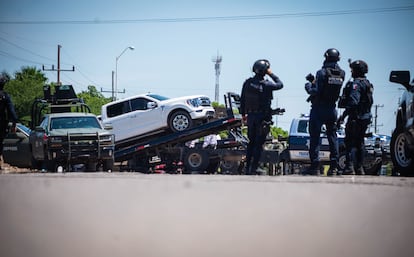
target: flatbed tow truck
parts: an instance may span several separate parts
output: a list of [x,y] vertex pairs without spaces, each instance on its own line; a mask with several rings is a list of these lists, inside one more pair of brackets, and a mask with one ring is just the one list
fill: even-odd
[[[115,145],[115,162],[120,163],[119,167],[120,171],[137,171],[145,173],[153,173],[156,165],[160,163],[164,164],[166,172],[177,173],[177,170],[181,170],[180,163],[184,166],[183,173],[192,173],[196,172],[201,173],[215,173],[219,167],[222,173],[240,174],[243,166],[243,159],[248,140],[241,132],[242,124],[242,118],[240,114],[234,114],[234,109],[240,107],[240,98],[238,94],[232,93],[225,94],[226,116],[184,131],[173,133],[166,132],[138,139],[133,141],[129,144]],[[217,134],[224,130],[228,130],[229,138],[225,140],[220,140],[216,148],[213,149],[200,147],[190,148],[185,143],[200,138],[213,134]],[[275,164],[279,162],[279,155],[278,151],[272,150],[265,150],[262,156],[262,162]],[[279,113],[274,114],[280,114],[284,112],[279,109]]]

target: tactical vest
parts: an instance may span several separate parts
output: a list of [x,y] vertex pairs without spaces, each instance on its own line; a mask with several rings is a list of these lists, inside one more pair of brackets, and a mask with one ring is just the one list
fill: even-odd
[[358,114],[360,115],[371,112],[371,108],[373,104],[373,86],[368,80],[364,78],[365,79],[356,79],[355,82],[356,82],[363,85],[362,87],[361,85],[361,94],[360,103],[358,106]]
[[353,104],[349,103],[352,101],[350,95],[353,90],[354,84],[358,84],[360,99],[356,109],[357,112],[356,115],[362,117],[363,115],[371,112],[371,108],[373,104],[373,85],[366,79],[360,79],[358,78],[353,81],[349,81],[345,86],[342,94],[338,103],[338,108],[349,108]]
[[254,81],[250,79],[247,84],[244,95],[245,95],[245,107],[246,113],[253,112],[260,112],[265,110],[264,107],[264,87],[261,83]]
[[339,99],[338,104],[338,108],[347,108],[349,105],[349,99],[352,88],[353,83],[352,81],[348,81],[343,89],[342,94]]
[[334,103],[338,100],[340,93],[341,88],[344,80],[345,74],[345,72],[339,68],[324,68],[326,72],[326,78],[324,84],[324,85],[320,93],[320,101],[330,103]]

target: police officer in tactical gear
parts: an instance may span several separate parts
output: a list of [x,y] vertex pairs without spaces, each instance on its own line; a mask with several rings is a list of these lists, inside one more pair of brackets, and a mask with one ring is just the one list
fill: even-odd
[[12,131],[10,132],[15,132],[15,128],[17,120],[17,116],[15,112],[13,104],[9,95],[3,90],[6,83],[7,83],[8,79],[4,74],[1,74],[0,77],[0,169],[2,168],[3,160],[3,143],[4,139],[7,134],[8,124],[10,120],[12,123]]
[[[271,101],[273,98],[272,92],[283,88],[283,84],[279,78],[271,72],[269,60],[262,59],[255,62],[252,69],[255,75],[244,82],[242,89],[240,103],[240,111],[245,122],[247,117],[248,134],[249,142],[247,148],[246,159],[245,174],[250,175],[255,175],[260,173],[259,164],[260,157],[263,150],[263,145],[270,128],[269,127],[272,121],[271,106]],[[270,80],[264,77],[267,75],[272,79]]]
[[350,65],[353,80],[349,80],[343,90],[343,93],[339,102],[339,108],[345,108],[344,113],[339,117],[338,122],[341,123],[347,117],[348,117],[345,129],[345,136],[346,158],[344,175],[363,175],[365,174],[363,166],[364,154],[364,136],[369,124],[371,123],[372,116],[371,111],[371,107],[373,103],[373,86],[366,77],[366,73],[368,73],[368,66],[366,62],[358,59],[357,61],[351,62]]
[[[337,62],[340,60],[340,54],[338,50],[334,48],[330,48],[324,53],[325,60],[321,69],[317,71],[316,75],[313,81],[305,84],[305,89],[310,96],[309,99],[312,104],[309,121],[310,141],[309,153],[311,164],[309,168],[303,173],[306,175],[319,175],[320,165],[319,155],[320,145],[320,136],[322,124],[325,124],[326,128],[326,133],[329,144],[330,158],[330,167],[328,171],[328,175],[336,175],[338,166],[338,155],[337,128],[336,124],[337,118],[336,103],[338,99],[345,75],[345,71],[341,69]],[[308,81],[312,76],[307,75]]]

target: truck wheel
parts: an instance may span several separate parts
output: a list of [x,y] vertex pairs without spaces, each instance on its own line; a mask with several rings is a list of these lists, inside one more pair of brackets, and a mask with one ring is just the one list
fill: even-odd
[[57,168],[56,161],[52,159],[53,160],[47,160],[46,163],[47,170],[51,172],[57,172]]
[[97,163],[95,162],[89,162],[87,165],[87,171],[92,172],[96,172],[97,170]]
[[192,127],[192,124],[193,122],[189,114],[185,111],[176,111],[170,115],[168,123],[169,124],[169,128],[174,132],[178,132],[186,130]]
[[345,165],[346,161],[346,152],[343,152],[339,154],[338,163],[338,170],[342,171],[342,173],[345,169],[346,163]]
[[36,160],[32,155],[31,160],[31,168],[34,169],[41,170],[42,168],[42,161]]
[[282,168],[283,169],[282,172],[283,175],[287,175],[295,173],[294,172],[293,165],[294,164],[286,160],[283,160],[282,163],[283,163]]
[[220,159],[218,158],[214,158],[211,160],[209,160],[209,166],[207,168],[207,173],[209,174],[213,174],[217,173],[218,168],[220,163]]
[[230,174],[234,175],[239,174],[239,171],[240,161],[224,160],[222,160],[220,164],[220,169],[222,174]]
[[404,132],[403,129],[397,127],[394,131],[392,135],[390,146],[391,153],[391,157],[395,171],[400,173],[403,176],[414,176],[414,161],[412,157],[413,153],[409,152],[407,145],[408,141]]
[[112,172],[114,167],[114,160],[112,159],[106,159],[108,160],[104,160],[103,169],[105,171]]
[[365,166],[364,164],[364,170],[366,175],[371,175],[375,176],[380,174],[382,164],[382,160],[377,160],[371,163],[369,163]]
[[184,165],[187,171],[194,172],[192,171],[200,172],[204,172],[209,165],[209,156],[207,152],[202,149],[195,149],[191,148],[186,152],[184,160]]

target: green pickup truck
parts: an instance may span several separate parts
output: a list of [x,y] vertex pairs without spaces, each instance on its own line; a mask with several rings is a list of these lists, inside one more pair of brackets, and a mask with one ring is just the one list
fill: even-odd
[[33,129],[29,136],[29,141],[32,157],[32,168],[41,169],[46,169],[50,171],[96,171],[98,170],[109,171],[113,170],[114,162],[114,135],[109,131],[110,127],[103,128],[96,115],[89,113],[82,113],[71,112],[67,113],[56,113],[46,114],[40,124]]

